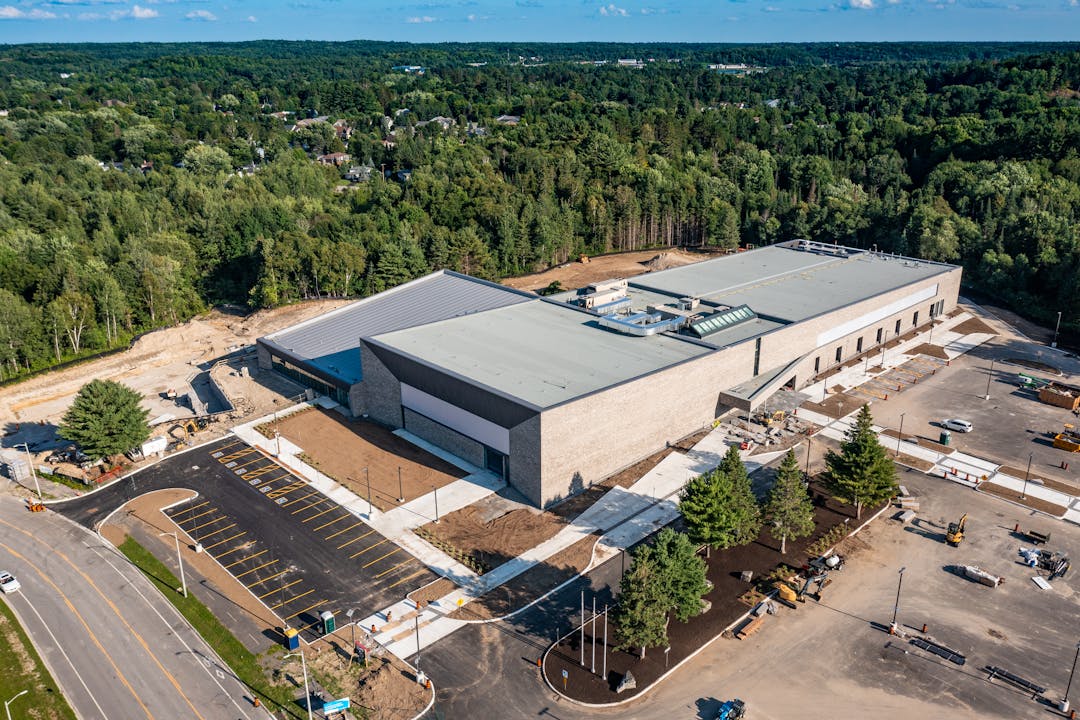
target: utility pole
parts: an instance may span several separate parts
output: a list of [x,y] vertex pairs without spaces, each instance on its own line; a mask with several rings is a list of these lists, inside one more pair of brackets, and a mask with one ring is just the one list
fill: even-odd
[[1032,463],[1033,455],[1032,451],[1029,455],[1029,461],[1027,465],[1022,493],[1020,499],[1026,499],[1026,490],[1028,483],[1030,475],[1030,468]]
[[298,655],[300,656],[302,663],[303,676],[305,691],[305,706],[307,710],[308,720],[312,720],[311,698],[306,667],[306,661],[302,649],[296,653],[290,653],[283,656],[284,659]]
[[42,496],[37,475],[34,468],[32,456],[29,452],[28,443],[22,443],[14,445],[14,447],[18,447],[21,445],[24,449],[27,458],[29,471],[34,480],[35,487],[39,503],[43,502]]
[[1051,345],[1052,349],[1057,347],[1057,340],[1061,322],[1062,312],[1058,310],[1057,315],[1057,320],[1054,333],[1054,337]]
[[179,545],[178,536],[175,532],[164,532],[159,533],[159,537],[169,535],[173,537],[175,542],[181,581],[182,585],[181,590],[184,597],[187,597],[186,579],[185,578],[183,563]]
[[435,513],[435,517],[434,521],[437,525],[440,521],[439,516],[437,496],[438,487],[433,485],[434,507]]
[[1075,672],[1078,658],[1080,658],[1080,643],[1078,643],[1077,648],[1065,693],[1059,708],[1063,713],[1069,711],[1069,702],[1068,698]]
[[984,400],[990,400],[990,386],[993,375],[993,369],[995,360],[991,358],[990,368],[988,374],[986,391],[984,396]]
[[904,419],[906,413],[900,413],[900,426],[898,434],[896,456],[898,457],[900,453],[900,446],[902,439],[902,431]]
[[367,488],[367,494],[369,509],[368,516],[370,521],[373,510],[371,489],[369,473],[369,467],[364,468],[366,486]]
[[402,480],[402,470],[401,466],[398,466],[399,493],[398,500],[399,504],[404,501],[403,487]]

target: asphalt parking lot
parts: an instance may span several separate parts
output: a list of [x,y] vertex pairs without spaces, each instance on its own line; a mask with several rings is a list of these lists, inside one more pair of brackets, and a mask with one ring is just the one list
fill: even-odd
[[330,610],[340,624],[346,622],[344,612],[354,608],[362,618],[400,600],[404,595],[436,578],[423,564],[262,452],[232,436],[165,460],[110,488],[100,493],[58,506],[58,510],[86,524],[92,524],[133,494],[170,486],[196,489],[200,496],[166,511],[173,521],[286,623],[311,639],[321,634],[320,612]]

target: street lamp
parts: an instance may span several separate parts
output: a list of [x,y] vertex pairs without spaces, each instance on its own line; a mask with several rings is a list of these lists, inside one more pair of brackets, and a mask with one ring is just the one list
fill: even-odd
[[900,449],[902,437],[902,432],[903,424],[906,413],[900,413],[900,427],[898,433],[896,456],[898,457],[900,453]]
[[1077,664],[1077,659],[1080,658],[1080,643],[1077,643],[1077,651],[1074,657],[1072,668],[1066,690],[1059,709],[1063,712],[1068,712],[1069,708],[1069,702],[1068,698]]
[[174,538],[175,543],[182,586],[181,590],[184,597],[187,597],[186,579],[185,578],[183,563],[179,545],[178,536],[175,532],[164,532],[159,533],[159,537],[169,535]]
[[990,369],[988,373],[987,382],[986,392],[984,396],[984,400],[990,400],[990,385],[993,375],[993,369],[995,360],[991,359]]
[[1020,499],[1026,499],[1026,489],[1028,484],[1030,473],[1030,468],[1032,463],[1033,453],[1032,451],[1029,455],[1029,461],[1027,465],[1022,493]]
[[308,681],[308,676],[306,670],[306,661],[302,650],[296,653],[290,653],[283,656],[283,659],[299,655],[301,659],[305,691],[305,705],[307,710],[308,720],[312,720],[311,697]]
[[810,467],[811,449],[811,440],[810,436],[807,436],[807,446],[806,471],[805,469],[806,480],[809,481],[810,477],[809,471]]
[[18,698],[29,691],[28,689],[24,689],[17,694],[9,700],[4,703],[5,712],[7,720],[11,720],[11,716],[9,708],[9,705],[13,702]]
[[27,443],[20,443],[13,446],[17,448],[21,445],[24,449],[28,460],[28,467],[34,481],[39,503],[43,502],[42,496],[37,475],[34,468],[32,456],[30,455],[28,445]]
[[368,516],[369,522],[371,519],[373,511],[372,498],[369,474],[369,467],[364,468],[366,487],[367,485],[367,494],[369,509]]
[[903,574],[906,569],[906,566],[900,568],[896,600],[894,607],[894,612],[890,628],[890,634],[894,634],[897,626],[897,618],[899,607],[901,589]]
[[1057,341],[1060,325],[1062,315],[1062,311],[1057,311],[1057,320],[1055,328],[1054,337],[1051,345],[1052,349],[1057,347]]

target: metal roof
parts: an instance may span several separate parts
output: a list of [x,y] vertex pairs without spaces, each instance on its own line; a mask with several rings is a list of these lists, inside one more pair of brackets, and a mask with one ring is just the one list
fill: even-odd
[[648,374],[713,351],[710,346],[666,333],[642,338],[600,328],[596,316],[556,303],[541,300],[493,310],[479,317],[463,317],[378,336],[376,343],[542,409]]
[[298,361],[305,362],[347,384],[355,384],[362,379],[359,339],[466,315],[472,315],[503,307],[537,300],[535,295],[449,271],[443,270],[409,282],[327,313],[265,337],[262,341]]

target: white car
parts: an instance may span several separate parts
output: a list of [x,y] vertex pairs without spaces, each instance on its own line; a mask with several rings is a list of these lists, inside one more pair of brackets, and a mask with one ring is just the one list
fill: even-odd
[[947,419],[942,421],[941,426],[949,430],[964,433],[971,432],[973,428],[972,422],[960,419]]
[[0,591],[6,594],[15,592],[19,590],[21,586],[17,579],[10,573],[5,571],[4,571],[0,571]]

